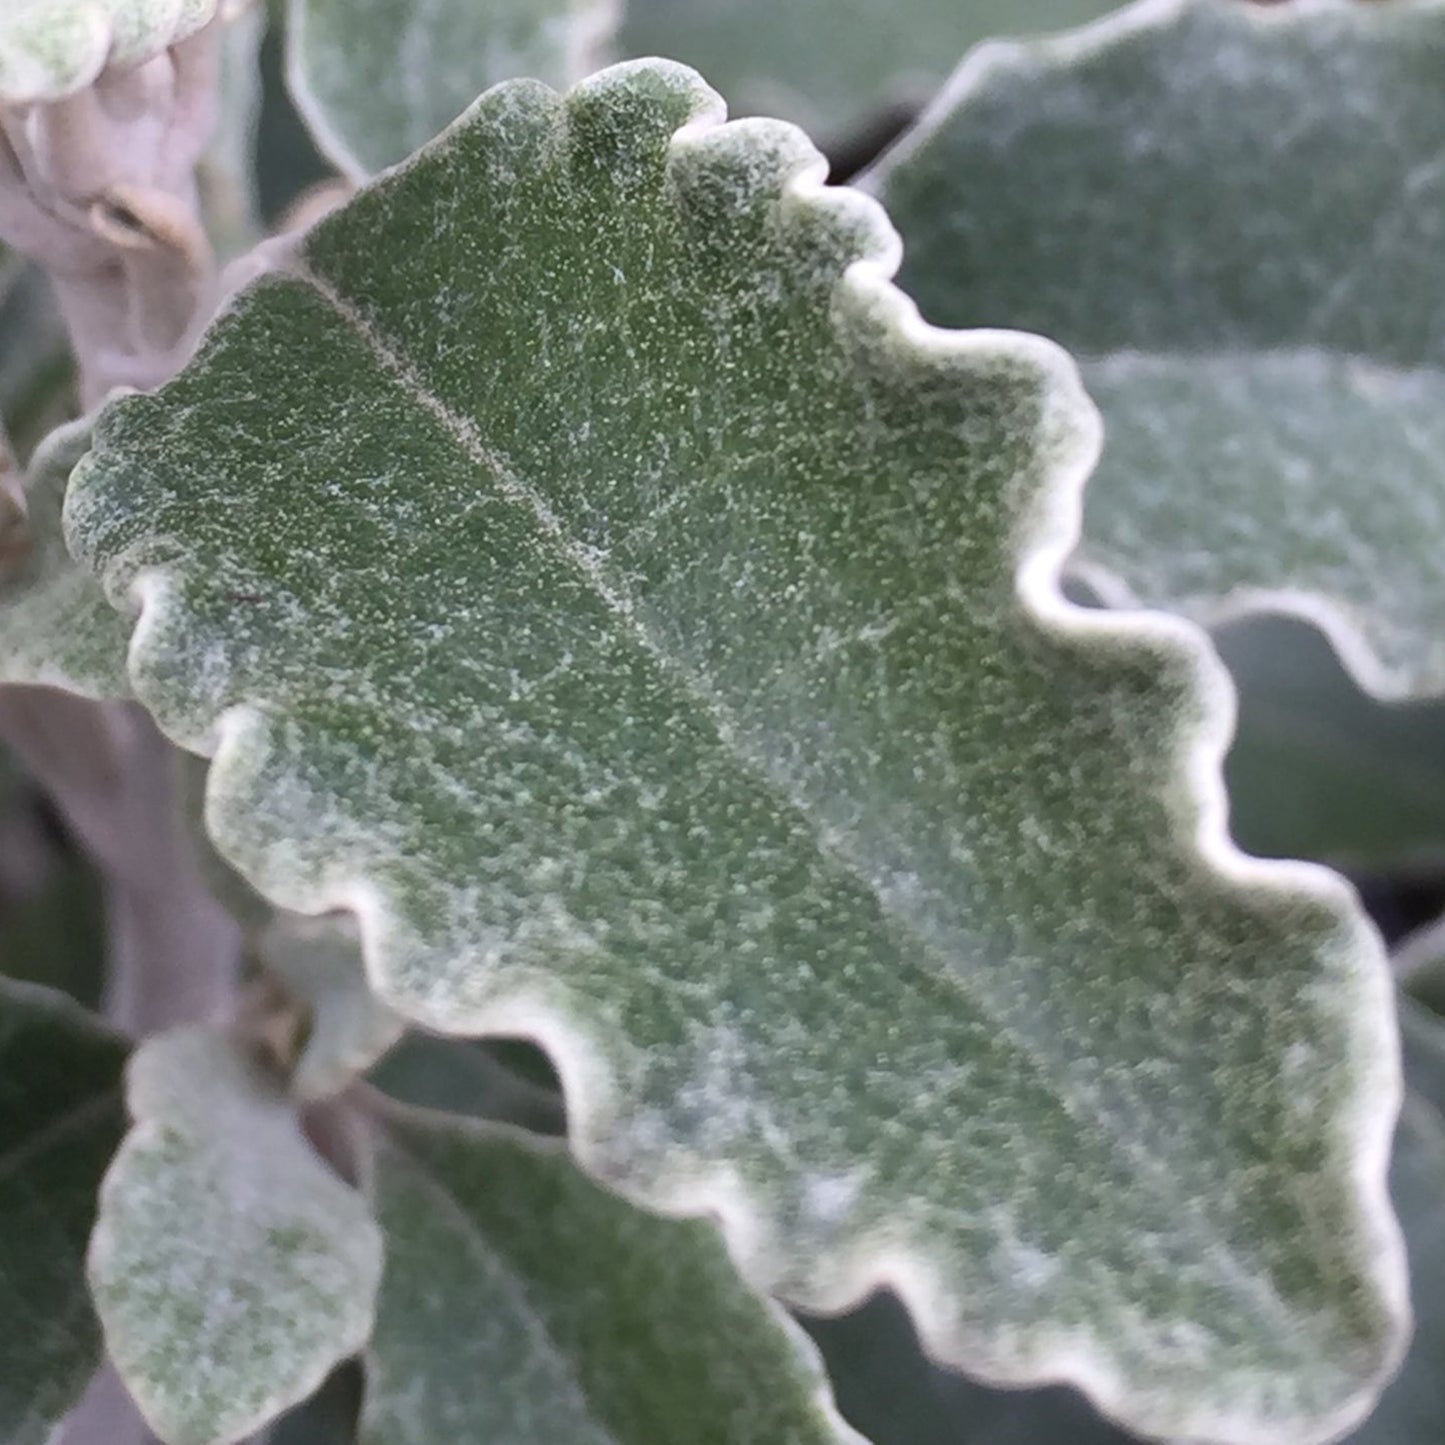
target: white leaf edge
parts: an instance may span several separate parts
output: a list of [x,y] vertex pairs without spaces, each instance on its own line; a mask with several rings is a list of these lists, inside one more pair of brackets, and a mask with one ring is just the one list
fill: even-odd
[[[128,651],[122,628],[118,633],[113,671],[70,668],[47,639],[89,629],[89,615],[107,624],[105,598],[98,582],[51,530],[58,519],[47,499],[29,516],[39,522],[33,533],[35,550],[43,555],[41,572],[9,597],[0,578],[0,687],[52,688],[94,702],[125,701],[131,697],[126,666]],[[68,489],[68,473],[86,453],[95,413],[60,425],[40,440],[21,480],[27,501],[43,491]],[[23,641],[17,634],[26,631],[24,612],[41,613]],[[62,469],[67,475],[63,482],[58,474]]]
[[[227,1032],[207,1024],[193,1024],[152,1036],[136,1047],[126,1065],[123,1085],[132,1123],[100,1184],[98,1217],[86,1253],[86,1267],[105,1339],[109,1346],[113,1327],[99,1306],[96,1280],[104,1274],[117,1243],[106,1201],[124,1182],[129,1160],[164,1145],[168,1137],[180,1131],[167,1110],[169,1083],[154,1046],[176,1053],[178,1047],[233,1051],[218,1060],[221,1070],[240,1076],[249,1069]],[[263,1404],[221,1436],[213,1436],[208,1445],[239,1445],[274,1422],[283,1412],[306,1401],[320,1386],[337,1363],[363,1350],[374,1327],[375,1301],[383,1263],[384,1243],[372,1223],[372,1238],[357,1245],[361,1253],[370,1242],[375,1259],[370,1306],[356,1318],[330,1362],[318,1356],[307,1370],[294,1372],[289,1383],[274,1388]],[[135,1397],[118,1363],[111,1362],[149,1428],[166,1445],[159,1422],[152,1420],[144,1404]],[[338,1189],[351,1190],[364,1199],[317,1153],[316,1168],[331,1177]],[[297,1143],[310,1152],[311,1145],[298,1119],[289,1121]],[[288,1101],[278,1086],[274,1099],[265,1099],[260,1106],[267,1113]]]
[[[894,144],[880,154],[854,183],[871,192],[874,175],[904,161],[997,72],[1008,72],[1023,58],[1061,68],[1087,62],[1130,37],[1169,26],[1208,0],[1135,0],[1091,23],[1052,35],[987,40],[970,50],[913,124]],[[1436,687],[1421,687],[1407,669],[1386,664],[1373,647],[1351,608],[1325,593],[1295,587],[1239,587],[1189,611],[1203,627],[1212,628],[1263,614],[1297,619],[1318,629],[1326,638],[1353,682],[1368,695],[1383,702],[1445,697],[1445,679]],[[1300,17],[1357,8],[1361,0],[1290,0],[1290,4],[1234,3],[1228,7],[1238,22],[1263,30],[1298,22]],[[1067,559],[1066,572],[1090,588],[1104,607],[1118,611],[1142,610],[1146,606],[1118,572],[1083,555]],[[1445,10],[1438,0],[1396,0],[1403,7]]]
[[[1239,1445],[1325,1445],[1365,1419],[1407,1352],[1412,1319],[1404,1242],[1387,1188],[1393,1136],[1404,1093],[1393,979],[1380,936],[1345,878],[1319,863],[1249,857],[1230,839],[1223,763],[1235,732],[1237,705],[1232,679],[1201,625],[1177,614],[1137,608],[1087,609],[1069,601],[1062,590],[1066,564],[1081,535],[1084,488],[1101,454],[1104,425],[1068,352],[1046,337],[1003,329],[949,330],[932,326],[894,281],[903,244],[877,199],[851,186],[827,185],[828,162],[820,155],[781,186],[779,204],[828,205],[857,232],[870,232],[874,250],[845,268],[834,303],[887,320],[895,345],[913,359],[1010,356],[1040,374],[1040,433],[1054,432],[1059,413],[1070,413],[1076,444],[1053,449],[1052,483],[1041,486],[1030,516],[1021,519],[1015,591],[1023,613],[1045,637],[1109,647],[1132,642],[1170,649],[1195,671],[1197,704],[1192,727],[1180,721],[1175,752],[1181,797],[1192,798],[1194,854],[1217,877],[1240,886],[1308,899],[1332,910],[1352,936],[1361,990],[1374,989],[1375,1006],[1357,1013],[1362,1048],[1373,1064],[1337,1121],[1355,1165],[1348,1182],[1359,1206],[1363,1261],[1396,1328],[1373,1393],[1357,1394],[1303,1438],[1296,1425],[1203,1410],[1189,1416],[1179,1433]],[[353,912],[372,989],[425,1028],[453,1035],[519,1037],[546,1051],[561,1081],[573,1155],[585,1172],[641,1207],[667,1217],[714,1216],[745,1279],[760,1291],[775,1292],[785,1276],[785,1254],[776,1246],[768,1213],[729,1164],[620,1180],[604,1166],[615,1097],[604,1052],[541,997],[512,996],[443,1025],[390,997],[385,981],[389,933],[387,900],[367,877],[338,880],[307,894],[293,886],[284,843],[269,850],[269,870],[227,859],[275,904],[301,914]],[[881,1290],[893,1292],[910,1310],[923,1350],[938,1363],[1003,1388],[1059,1383],[1075,1386],[1106,1416],[1123,1422],[1148,1395],[1134,1391],[1083,1330],[1063,1328],[1016,1368],[980,1366],[969,1346],[950,1337],[947,1300],[925,1250],[891,1245],[836,1258],[831,1276],[810,1279],[804,1307],[817,1314],[847,1313]],[[229,707],[200,736],[167,731],[178,746],[212,760],[206,779],[205,824],[223,856],[230,772],[255,773],[242,759],[268,752],[266,715],[245,702]],[[130,661],[148,654],[158,636],[185,626],[185,610],[159,568],[146,567],[111,602],[135,616]],[[669,147],[682,151],[725,122],[725,105],[714,93],[711,107],[676,130]],[[1121,21],[1112,17],[1079,33],[1033,43],[1080,48],[1112,38]],[[989,41],[965,63],[964,72],[1018,48],[1019,43]],[[1140,0],[1139,10],[1170,15],[1190,0]],[[434,140],[389,173],[402,170],[433,148]],[[270,260],[284,267],[285,255],[271,242]]]

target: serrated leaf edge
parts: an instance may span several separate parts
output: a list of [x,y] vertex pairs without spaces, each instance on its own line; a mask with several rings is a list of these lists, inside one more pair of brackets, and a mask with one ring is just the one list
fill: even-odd
[[[92,1282],[105,1274],[104,1263],[116,1246],[115,1233],[108,1225],[113,1212],[107,1209],[107,1199],[123,1182],[121,1175],[130,1157],[164,1143],[177,1127],[162,1118],[138,1111],[135,1104],[137,1087],[131,1075],[139,1049],[126,1064],[124,1091],[133,1122],[101,1180],[97,1221],[87,1248],[86,1271]],[[374,1299],[372,1308],[349,1336],[339,1334],[333,1360],[318,1359],[308,1370],[296,1370],[293,1363],[289,1384],[273,1390],[249,1417],[225,1434],[210,1436],[207,1445],[237,1445],[274,1421],[282,1412],[308,1399],[320,1386],[337,1363],[363,1350],[374,1327]],[[152,1418],[145,1403],[132,1395],[138,1411],[161,1440],[165,1440],[165,1421]],[[103,1313],[99,1317],[107,1345],[113,1337],[113,1329]],[[294,1122],[295,1133],[303,1143],[308,1142],[299,1122]],[[328,1170],[332,1167],[317,1155],[318,1166]]]
[[[1362,1265],[1371,1269],[1380,1304],[1395,1326],[1380,1378],[1325,1420],[1272,1422],[1171,1405],[1166,1432],[1251,1445],[1311,1445],[1334,1438],[1362,1420],[1406,1352],[1410,1318],[1405,1252],[1386,1181],[1394,1128],[1403,1093],[1392,981],[1380,940],[1347,881],[1316,863],[1247,857],[1229,838],[1222,764],[1235,730],[1233,683],[1200,625],[1155,610],[1086,610],[1066,600],[1060,579],[1080,535],[1084,487],[1102,448],[1102,425],[1071,357],[1047,338],[1006,330],[949,331],[931,326],[894,282],[903,245],[877,200],[861,191],[826,185],[827,164],[821,157],[799,166],[780,188],[779,203],[832,209],[838,220],[870,235],[874,250],[848,264],[836,284],[836,312],[881,314],[899,352],[914,361],[984,355],[1025,364],[1040,377],[1040,433],[1052,437],[1052,481],[1040,486],[1031,518],[1021,519],[1017,593],[1022,610],[1047,637],[1170,651],[1195,673],[1197,710],[1177,723],[1175,817],[1206,873],[1285,898],[1302,895],[1332,910],[1355,961],[1358,1089],[1338,1120],[1336,1156],[1350,1159]],[[926,1353],[939,1364],[1006,1387],[1060,1381],[1080,1388],[1103,1413],[1142,1429],[1141,1410],[1158,1416],[1159,1396],[1130,1388],[1096,1340],[1074,1329],[1032,1336],[1029,1358],[979,1360],[986,1342],[951,1335],[948,1304],[924,1247],[874,1246],[836,1259],[829,1278],[808,1280],[806,1296],[788,1279],[767,1211],[729,1164],[644,1178],[621,1177],[606,1165],[604,1146],[617,1097],[602,1051],[553,1002],[516,993],[470,1012],[463,1025],[429,1016],[419,1000],[396,996],[387,982],[388,908],[381,890],[365,877],[338,881],[303,895],[290,880],[285,841],[249,861],[227,849],[220,826],[232,765],[269,751],[266,714],[253,703],[229,707],[199,736],[168,730],[178,746],[210,757],[205,818],[219,850],[262,892],[293,912],[355,912],[371,985],[395,1009],[439,1033],[520,1036],[547,1050],[563,1084],[573,1153],[588,1174],[642,1207],[670,1216],[712,1215],[722,1225],[733,1258],[749,1282],[819,1313],[845,1313],[882,1288],[894,1291],[910,1310]],[[175,608],[169,579],[153,565],[108,590],[115,604],[138,614],[130,649],[132,672],[151,650],[161,650]],[[722,101],[714,100],[673,134],[669,156],[725,124]],[[1140,9],[1169,14],[1190,0],[1143,0]],[[636,60],[609,69],[610,78],[631,68],[674,63]],[[738,127],[791,126],[784,122],[742,121]],[[974,55],[1019,47],[998,41]],[[282,269],[294,249],[274,252]],[[1117,18],[1089,29],[1118,29]]]

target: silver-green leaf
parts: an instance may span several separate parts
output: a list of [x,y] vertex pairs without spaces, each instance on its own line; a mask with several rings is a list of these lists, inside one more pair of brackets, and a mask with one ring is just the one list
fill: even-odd
[[1063,353],[1036,337],[932,331],[889,283],[898,243],[873,201],[823,184],[824,162],[791,126],[720,120],[718,102],[690,71],[661,62],[618,66],[562,97],[530,82],[498,87],[440,144],[323,222],[219,322],[193,364],[163,391],[114,403],[67,497],[69,536],[119,605],[142,609],[130,656],[135,690],[175,740],[213,758],[206,820],[222,852],[273,901],[301,912],[354,908],[373,984],[393,1007],[439,1032],[528,1034],[547,1045],[566,1087],[572,1143],[586,1169],[653,1208],[716,1212],[749,1279],[804,1305],[840,1308],[883,1279],[898,1283],[936,1356],[1011,1381],[1066,1375],[1136,1429],[1234,1442],[1321,1440],[1361,1415],[1401,1349],[1404,1268],[1384,1189],[1388,1136],[1399,1087],[1389,979],[1374,936],[1339,879],[1305,866],[1249,863],[1226,844],[1218,767],[1230,721],[1225,674],[1189,623],[1072,609],[1056,586],[1097,442],[1096,420]]
[[215,19],[239,12],[250,0],[6,0],[0,19],[0,103],[21,104],[53,100],[86,87],[107,67],[131,68],[193,34]]
[[120,699],[130,695],[126,672],[127,629],[111,609],[93,575],[70,558],[61,529],[62,506],[70,471],[90,446],[90,422],[80,421],[58,429],[45,440],[30,463],[23,490],[24,516],[14,518],[0,542],[0,683],[60,688],[93,699]]
[[288,0],[287,74],[290,91],[320,148],[343,172],[360,179],[406,158],[456,118],[478,95],[496,83],[524,76],[565,87],[601,64],[621,0]]
[[944,78],[953,60],[971,45],[995,35],[1032,34],[1084,23],[1116,7],[1118,0],[796,0],[627,0],[618,43],[624,55],[664,55],[696,67],[723,93],[734,112],[776,115],[798,122],[828,141],[841,139],[887,105],[926,100]]
[[368,1383],[361,1432],[362,1445],[556,1445],[742,1445],[841,1445],[862,1440],[835,1415],[812,1348],[780,1312],[750,1292],[738,1277],[715,1226],[705,1222],[656,1221],[583,1178],[562,1146],[512,1130],[389,1109],[375,1129],[371,1188],[388,1253],[374,1336],[366,1356]]
[[120,1084],[128,1046],[64,996],[32,985],[0,979],[0,1436],[10,1445],[42,1445],[78,1398],[101,1360],[101,1337],[86,1285],[85,1258],[101,1178],[124,1134],[125,1120]]
[[1106,416],[1107,448],[1089,492],[1080,564],[1118,600],[1170,605],[1208,620],[1257,606],[1296,612],[1324,626],[1358,678],[1379,693],[1445,689],[1445,644],[1437,563],[1445,534],[1445,297],[1435,262],[1445,238],[1445,175],[1437,156],[1445,115],[1445,5],[1312,0],[1275,8],[1226,0],[1143,0],[1113,19],[1059,40],[987,47],[970,56],[920,123],[869,178],[902,229],[908,253],[901,282],[939,324],[1019,326],[1054,337],[1080,356],[1086,385]]
[[197,1026],[156,1037],[140,1047],[129,1068],[128,1098],[136,1123],[105,1179],[89,1260],[89,1277],[111,1357],[145,1417],[167,1445],[230,1445],[309,1395],[337,1362],[358,1350],[370,1334],[381,1265],[381,1240],[364,1201],[312,1152],[286,1097],[264,1069],[221,1033]]

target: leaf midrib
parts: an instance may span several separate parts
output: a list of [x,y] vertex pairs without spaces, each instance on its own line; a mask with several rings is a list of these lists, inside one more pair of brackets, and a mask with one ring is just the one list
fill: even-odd
[[[1006,1011],[980,988],[978,971],[963,974],[948,966],[948,959],[887,897],[863,866],[833,841],[837,833],[818,824],[807,801],[796,796],[776,775],[736,745],[739,734],[726,706],[645,631],[632,599],[607,576],[596,553],[572,540],[551,504],[499,454],[486,445],[471,420],[454,412],[431,391],[412,361],[389,344],[355,305],[309,265],[299,249],[283,264],[283,274],[311,289],[362,344],[385,375],[392,378],[407,399],[420,407],[436,422],[474,465],[490,474],[508,501],[527,511],[643,651],[709,719],[717,739],[743,771],[806,822],[817,853],[866,890],[882,918],[911,941],[922,958],[932,961],[931,975],[956,990],[1035,1069],[1061,1112],[1076,1129],[1082,1121],[1076,1105],[1083,1100],[1097,1137],[1120,1162],[1124,1175],[1139,1181],[1146,1162],[1154,1194],[1178,1217],[1177,1203],[1196,1199],[1193,1190],[1181,1189],[1167,1157],[1157,1155],[1152,1147],[1124,1131],[1109,1110],[1095,1101],[1093,1088],[1067,1083],[1067,1057],[1041,1049],[1040,1040],[1020,1032],[1008,1019]],[[1254,1266],[1255,1254],[1240,1249],[1212,1225],[1203,1235],[1208,1245],[1236,1260],[1262,1315],[1277,1319],[1281,1329],[1296,1330],[1300,1322]]]
[[592,1422],[607,1445],[622,1445],[597,1411],[577,1362],[555,1339],[544,1313],[534,1304],[528,1282],[492,1244],[482,1225],[469,1214],[462,1202],[432,1165],[401,1140],[399,1130],[382,1125],[373,1125],[384,1132],[385,1146],[402,1158],[424,1190],[432,1197],[446,1218],[450,1220],[467,1248],[508,1292],[531,1337],[552,1360],[571,1387],[574,1402],[585,1418]]

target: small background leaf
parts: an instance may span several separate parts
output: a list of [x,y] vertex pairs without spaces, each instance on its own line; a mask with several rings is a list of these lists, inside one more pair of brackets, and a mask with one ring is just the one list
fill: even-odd
[[375,1136],[373,1189],[388,1255],[374,1339],[367,1355],[368,1386],[361,1433],[362,1445],[494,1445],[676,1445],[738,1445],[745,1440],[780,1445],[844,1445],[857,1440],[831,1409],[820,1372],[799,1331],[741,1283],[714,1226],[704,1222],[665,1222],[646,1216],[584,1179],[561,1148],[518,1133],[392,1111]]
[[195,1027],[154,1038],[141,1047],[130,1067],[128,1094],[136,1124],[103,1183],[100,1216],[90,1249],[89,1275],[111,1356],[146,1418],[168,1445],[206,1445],[236,1441],[311,1393],[337,1361],[358,1350],[369,1335],[382,1254],[379,1236],[362,1200],[313,1153],[278,1086],[221,1034]]
[[0,1437],[9,1445],[41,1445],[83,1390],[102,1359],[100,1333],[86,1286],[84,1263],[101,1177],[124,1133],[125,1121],[119,1081],[127,1052],[126,1044],[65,997],[33,986],[0,979]]
[[25,482],[26,541],[17,541],[0,559],[0,683],[55,687],[96,699],[128,697],[130,689],[125,673],[126,633],[91,574],[70,558],[61,530],[61,512],[70,471],[90,446],[90,423],[81,420],[50,434],[32,459]]
[[957,57],[977,42],[995,35],[1033,34],[1087,22],[1115,7],[1115,0],[812,0],[627,0],[618,45],[624,55],[663,56],[695,66],[725,97],[733,114],[774,114],[802,125],[826,145],[850,135],[874,110],[891,104],[926,101]]
[[525,76],[565,87],[601,65],[620,0],[290,0],[288,15],[288,80],[294,97],[321,148],[342,171],[359,179],[400,161],[435,136],[491,85]]

